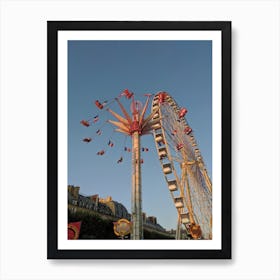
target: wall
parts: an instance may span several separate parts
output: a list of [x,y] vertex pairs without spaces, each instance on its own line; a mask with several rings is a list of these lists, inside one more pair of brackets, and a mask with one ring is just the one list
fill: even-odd
[[[11,279],[144,279],[280,279],[279,261],[279,96],[279,1],[148,1],[25,1],[4,1],[0,3],[1,11],[1,61],[1,194],[1,246],[0,257],[1,261],[0,278],[4,280]],[[233,185],[232,197],[233,203],[233,259],[225,261],[159,260],[124,261],[72,260],[51,261],[46,259],[46,184],[47,180],[46,167],[46,138],[46,20],[233,20],[233,72],[232,76],[233,86],[233,120],[232,125],[233,139]],[[17,218],[24,212],[24,219]],[[31,236],[29,229],[32,225],[33,232]]]

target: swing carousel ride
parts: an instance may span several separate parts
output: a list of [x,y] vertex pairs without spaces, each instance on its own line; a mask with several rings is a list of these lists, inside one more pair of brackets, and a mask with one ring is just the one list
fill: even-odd
[[[146,100],[144,107],[140,101],[134,100],[134,94],[126,88],[120,95],[109,101],[105,101],[101,102],[97,99],[94,103],[99,112],[89,119],[79,122],[86,127],[94,127],[99,121],[103,112],[108,112],[115,120],[107,119],[95,132],[97,136],[101,136],[104,125],[109,124],[114,127],[115,131],[132,138],[132,143],[131,147],[124,146],[123,150],[132,154],[132,167],[131,222],[132,226],[131,233],[131,239],[138,240],[143,238],[142,203],[141,166],[144,162],[141,157],[141,153],[150,151],[147,147],[141,147],[141,136],[149,134],[153,135],[158,157],[164,178],[170,193],[172,202],[177,210],[177,222],[176,239],[182,239],[182,228],[186,230],[191,239],[212,239],[212,184],[207,172],[202,156],[195,139],[194,134],[186,119],[187,109],[179,107],[173,98],[166,92],[159,92],[155,95],[145,94]],[[130,114],[126,109],[120,99],[123,98],[131,101]],[[116,102],[122,114],[122,116],[111,109],[111,105]],[[153,98],[151,113],[145,117],[149,104],[151,98]],[[103,156],[106,152],[105,148],[96,152],[97,156]],[[82,141],[86,143],[91,143],[94,137],[86,137]],[[108,147],[114,147],[114,141],[110,138],[107,143]],[[117,161],[117,164],[121,164],[125,158],[121,155]]]

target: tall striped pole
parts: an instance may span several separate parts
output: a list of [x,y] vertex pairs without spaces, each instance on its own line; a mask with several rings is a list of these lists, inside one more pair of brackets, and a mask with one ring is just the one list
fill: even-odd
[[132,192],[132,218],[131,216],[132,228],[131,239],[136,240],[143,239],[143,229],[142,206],[142,197],[141,174],[141,167],[140,138],[139,134],[136,130],[132,136]]

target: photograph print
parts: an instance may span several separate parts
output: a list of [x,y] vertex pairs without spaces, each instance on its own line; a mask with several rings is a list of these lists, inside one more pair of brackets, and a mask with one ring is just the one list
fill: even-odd
[[231,258],[230,162],[230,22],[71,22],[48,22],[48,145],[49,149],[48,166],[48,258]]

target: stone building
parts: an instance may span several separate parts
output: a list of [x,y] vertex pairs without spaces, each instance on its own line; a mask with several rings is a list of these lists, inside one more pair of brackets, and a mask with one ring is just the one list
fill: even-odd
[[[119,202],[113,200],[111,196],[104,198],[100,198],[98,194],[90,195],[92,196],[87,196],[80,194],[80,187],[78,186],[68,185],[68,209],[73,212],[77,212],[77,207],[84,210],[93,211],[97,212],[101,214],[111,216],[118,219],[124,218],[129,220],[131,219],[131,215],[128,211],[124,205]],[[157,223],[157,218],[153,216],[148,216],[143,211],[143,223],[145,227],[158,231],[165,232],[165,230],[162,226]]]

